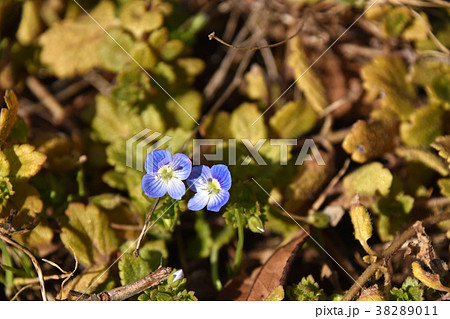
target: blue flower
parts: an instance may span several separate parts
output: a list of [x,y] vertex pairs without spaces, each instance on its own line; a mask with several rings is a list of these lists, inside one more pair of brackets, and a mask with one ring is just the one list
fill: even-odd
[[144,192],[148,197],[157,198],[161,197],[168,193],[173,199],[180,200],[186,191],[185,185],[182,181],[187,179],[191,172],[192,168],[192,164],[189,158],[185,154],[177,153],[173,155],[167,150],[155,150],[148,154],[145,160],[145,169],[147,173],[144,176],[142,180],[142,188]]
[[210,168],[203,165],[194,167],[187,181],[188,187],[196,192],[198,192],[188,201],[188,207],[190,210],[197,211],[202,209],[206,206],[209,211],[218,212],[223,205],[229,200],[230,195],[228,191],[230,189],[232,181],[230,172],[227,166],[220,164],[219,165],[215,165]]

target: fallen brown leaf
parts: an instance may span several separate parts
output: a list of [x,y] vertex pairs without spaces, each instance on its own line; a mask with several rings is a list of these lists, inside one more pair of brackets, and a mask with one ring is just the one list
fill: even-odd
[[267,261],[264,265],[261,266],[247,296],[246,300],[265,300],[272,290],[279,286],[284,284],[290,268],[296,254],[305,241],[308,235],[308,233],[303,230],[301,230],[296,233],[291,241],[285,245],[277,249]]

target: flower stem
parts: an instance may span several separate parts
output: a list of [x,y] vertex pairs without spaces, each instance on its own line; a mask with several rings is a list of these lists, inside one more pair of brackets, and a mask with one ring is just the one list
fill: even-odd
[[242,257],[244,242],[244,227],[242,219],[242,217],[239,213],[237,209],[235,211],[235,216],[237,221],[238,229],[238,240],[234,261],[234,273],[237,273],[241,265]]
[[222,289],[222,284],[219,278],[219,271],[218,267],[219,265],[218,261],[219,257],[219,248],[217,245],[213,245],[211,248],[210,260],[211,268],[211,273],[213,284],[217,291],[221,291]]
[[139,257],[139,250],[142,242],[149,228],[149,225],[151,217],[156,208],[157,205],[160,199],[161,198],[156,198],[153,203],[146,217],[143,228],[142,229],[137,242],[136,248],[134,252],[135,257]]

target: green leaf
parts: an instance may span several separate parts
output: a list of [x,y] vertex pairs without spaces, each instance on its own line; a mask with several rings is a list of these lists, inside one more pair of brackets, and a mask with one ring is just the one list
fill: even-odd
[[180,202],[172,199],[167,195],[164,200],[157,207],[151,217],[151,223],[155,223],[157,225],[161,226],[164,230],[173,231],[176,225],[180,224],[180,213],[181,215],[180,206]]
[[439,77],[435,77],[431,84],[431,88],[433,92],[437,97],[448,105],[450,104],[450,77],[447,73],[446,76]]
[[0,208],[5,207],[8,200],[14,193],[13,187],[11,183],[10,182],[9,178],[1,176],[0,177]]
[[399,147],[394,151],[398,156],[406,158],[409,161],[417,161],[422,163],[426,166],[434,170],[443,176],[449,176],[449,169],[440,158],[429,151],[425,149],[420,148],[406,147]]
[[170,85],[175,85],[176,82],[178,78],[177,76],[177,72],[173,66],[163,61],[159,61],[153,69],[153,72],[164,80]]
[[213,138],[211,139],[218,138],[227,139],[232,138],[232,134],[230,130],[230,122],[231,118],[229,113],[222,111],[220,111],[215,114],[206,118],[205,123],[202,128],[204,128],[206,138]]
[[396,216],[397,219],[399,215],[404,215],[409,214],[413,207],[414,203],[414,197],[400,193],[396,195],[395,199],[385,198],[381,198],[373,204],[373,208],[376,213],[385,215],[390,216]]
[[377,222],[377,231],[379,236],[381,240],[385,242],[390,241],[392,241],[397,230],[404,224],[405,220],[405,218],[393,218],[390,216],[384,215],[380,215]]
[[353,172],[347,175],[343,180],[343,185],[346,192],[350,197],[357,193],[362,196],[373,196],[379,194],[384,196],[388,194],[392,183],[393,177],[391,173],[388,169],[384,168],[382,164],[378,162],[373,162],[362,166]]
[[161,47],[168,41],[169,41],[169,32],[167,28],[166,27],[162,27],[160,28],[155,30],[151,32],[148,39],[148,43],[149,43],[151,47],[157,50]]
[[254,146],[259,139],[267,138],[267,129],[264,123],[264,118],[258,118],[262,115],[258,110],[257,105],[253,103],[242,103],[239,107],[235,109],[231,115],[230,124],[230,128],[234,138],[239,140],[244,139],[249,139]]
[[176,40],[171,40],[166,42],[159,50],[161,58],[165,60],[166,61],[172,61],[176,59],[177,57],[181,55],[184,49],[184,43],[180,40],[174,39]]
[[391,291],[391,300],[402,301],[423,301],[423,291],[421,283],[416,279],[411,277],[407,277],[403,283],[401,288],[396,288],[394,287]]
[[384,17],[383,25],[384,29],[388,36],[395,37],[399,37],[408,24],[412,19],[411,14],[409,9],[405,7],[399,7],[390,9]]
[[195,257],[200,258],[204,258],[209,257],[211,248],[213,244],[211,229],[208,223],[205,219],[203,213],[196,213],[195,217],[196,217],[194,226],[197,236],[193,239],[188,242],[188,250],[189,254]]
[[201,114],[201,109],[203,101],[202,95],[198,92],[194,90],[190,90],[181,94],[173,96],[178,103],[176,103],[171,99],[167,101],[167,108],[174,116],[176,121],[180,127],[184,129],[189,130],[196,126],[195,121],[199,121]]
[[317,115],[313,108],[308,104],[300,100],[288,102],[271,117],[269,122],[271,127],[277,134],[281,138],[297,138],[303,135],[313,129],[317,120]]
[[[61,78],[67,77],[71,77],[78,74],[83,74],[100,64],[95,53],[100,43],[105,37],[104,31],[86,15],[82,15],[75,19],[65,19],[60,22],[54,24],[39,38],[39,42],[42,47],[40,58],[42,63],[49,66],[50,70],[57,76]],[[103,28],[108,29],[116,20],[114,13],[115,8],[113,3],[109,1],[102,1],[89,13]]]
[[7,108],[2,108],[0,114],[0,148],[4,144],[17,120],[18,101],[15,93],[11,90],[7,90],[5,93],[4,99],[6,103]]
[[147,291],[139,296],[138,300],[145,301],[196,301],[197,299],[195,296],[193,291],[188,292],[185,288],[186,282],[186,278],[183,278],[174,282],[173,281],[175,269],[174,269],[168,278],[166,282],[155,287]]
[[132,66],[123,69],[117,76],[115,85],[112,90],[112,96],[119,108],[123,108],[130,112],[135,111],[135,108],[140,108],[144,105],[148,104],[149,93],[151,90],[150,78],[139,68]]
[[288,287],[286,292],[287,296],[290,300],[297,301],[316,301],[325,299],[325,295],[323,289],[320,289],[318,284],[315,281],[312,275],[307,276],[309,277],[303,277],[301,281],[298,285]]
[[112,188],[120,190],[126,190],[127,188],[125,180],[124,175],[122,172],[118,172],[113,170],[109,170],[102,175],[102,179],[104,183],[105,183]]
[[142,123],[138,115],[130,112],[123,108],[119,108],[113,100],[103,95],[99,94],[96,97],[96,113],[92,123],[92,126],[99,140],[103,142],[107,142],[124,141],[143,129]]
[[393,240],[395,233],[402,227],[413,207],[414,203],[414,197],[407,195],[400,191],[394,198],[384,197],[377,200],[372,206],[374,212],[379,215],[377,223],[377,231],[382,241],[389,241]]
[[40,152],[36,151],[34,146],[28,144],[16,145],[11,148],[5,149],[4,153],[7,159],[10,164],[10,172],[9,176],[20,179],[28,179],[33,176],[37,174],[46,160],[46,156]]
[[408,121],[404,122],[400,124],[400,136],[404,144],[410,146],[429,146],[438,136],[442,134],[442,129],[443,123],[442,121],[444,112],[440,105],[427,105],[429,106],[424,106],[417,109],[410,115]]
[[82,264],[87,265],[97,264],[98,265],[108,265],[111,255],[118,247],[118,243],[114,231],[110,228],[107,216],[94,205],[90,205],[86,206],[80,203],[70,203],[66,211],[66,215],[69,221],[63,221],[61,237],[62,242],[69,251],[74,250],[78,259]]
[[139,64],[145,69],[150,69],[155,65],[157,61],[157,57],[156,56],[150,48],[145,42],[136,42],[133,46],[130,52],[131,55],[137,62]]
[[135,257],[133,252],[124,253],[119,262],[119,274],[122,286],[128,284],[146,276],[155,270],[164,263],[168,256],[168,252],[165,245],[165,241],[161,240],[157,240],[153,241],[150,241],[141,246],[139,250],[139,257]]

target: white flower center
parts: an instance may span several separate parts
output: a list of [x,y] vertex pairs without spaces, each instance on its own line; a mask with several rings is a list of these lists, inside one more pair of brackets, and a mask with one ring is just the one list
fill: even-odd
[[202,185],[202,189],[208,192],[208,195],[214,195],[220,192],[222,189],[218,180],[213,178],[211,178],[207,180],[206,181],[202,179],[201,178],[200,182]]
[[163,165],[158,171],[156,175],[156,180],[162,179],[163,181],[167,182],[174,177],[174,172],[175,170],[169,165],[171,164],[166,164],[168,165]]

